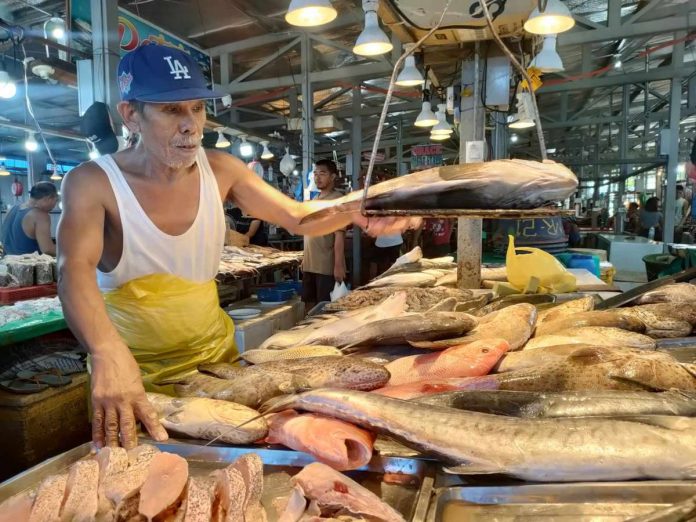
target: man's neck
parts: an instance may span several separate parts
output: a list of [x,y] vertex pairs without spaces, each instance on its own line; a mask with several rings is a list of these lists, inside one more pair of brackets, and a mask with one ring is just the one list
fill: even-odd
[[320,191],[320,195],[322,196],[326,196],[330,194],[334,191],[334,187],[332,186],[325,188]]
[[157,181],[171,183],[176,181],[190,173],[193,165],[178,167],[174,168],[159,161],[145,150],[142,144],[137,144],[131,151],[127,158],[127,167],[130,173],[146,178]]

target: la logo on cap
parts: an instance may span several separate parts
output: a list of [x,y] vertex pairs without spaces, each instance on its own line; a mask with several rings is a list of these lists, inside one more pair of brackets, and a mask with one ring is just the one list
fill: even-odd
[[171,56],[165,56],[164,59],[168,64],[170,68],[170,74],[174,76],[174,79],[178,80],[183,79],[191,79],[188,68],[182,64],[179,60],[175,59],[173,61]]

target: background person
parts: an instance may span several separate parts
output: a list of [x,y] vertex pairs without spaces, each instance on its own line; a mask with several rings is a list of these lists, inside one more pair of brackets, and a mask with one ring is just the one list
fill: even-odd
[[34,185],[29,192],[30,197],[28,201],[20,205],[16,205],[10,210],[5,219],[0,236],[6,255],[14,255],[29,254],[36,252],[56,256],[56,246],[51,237],[51,225],[50,212],[55,206],[59,199],[56,187],[52,182],[44,181]]

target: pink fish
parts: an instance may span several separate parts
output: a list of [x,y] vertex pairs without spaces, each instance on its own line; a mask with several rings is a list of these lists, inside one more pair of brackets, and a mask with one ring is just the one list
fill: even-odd
[[393,361],[386,365],[391,377],[387,386],[393,386],[411,383],[432,378],[455,378],[480,376],[488,374],[510,347],[509,343],[503,339],[484,339],[472,343],[454,346],[443,351],[405,357]]
[[293,409],[273,415],[269,420],[269,434],[266,440],[269,443],[279,443],[297,451],[301,451],[311,454],[318,460],[338,470],[351,470],[359,468],[367,464],[372,456],[375,436],[369,432],[344,421],[334,419],[311,413],[298,414]]
[[498,389],[498,383],[494,376],[487,376],[456,378],[433,378],[405,384],[392,386],[388,386],[369,392],[389,397],[407,400],[410,399],[443,392],[465,390],[493,390]]

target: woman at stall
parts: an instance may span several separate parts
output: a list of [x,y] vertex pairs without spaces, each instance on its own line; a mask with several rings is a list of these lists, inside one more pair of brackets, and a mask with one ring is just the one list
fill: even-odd
[[663,214],[659,210],[659,198],[655,197],[651,197],[646,202],[644,207],[640,212],[639,218],[640,226],[640,235],[647,238],[650,236],[650,230],[653,229],[653,239],[657,241],[662,241]]

